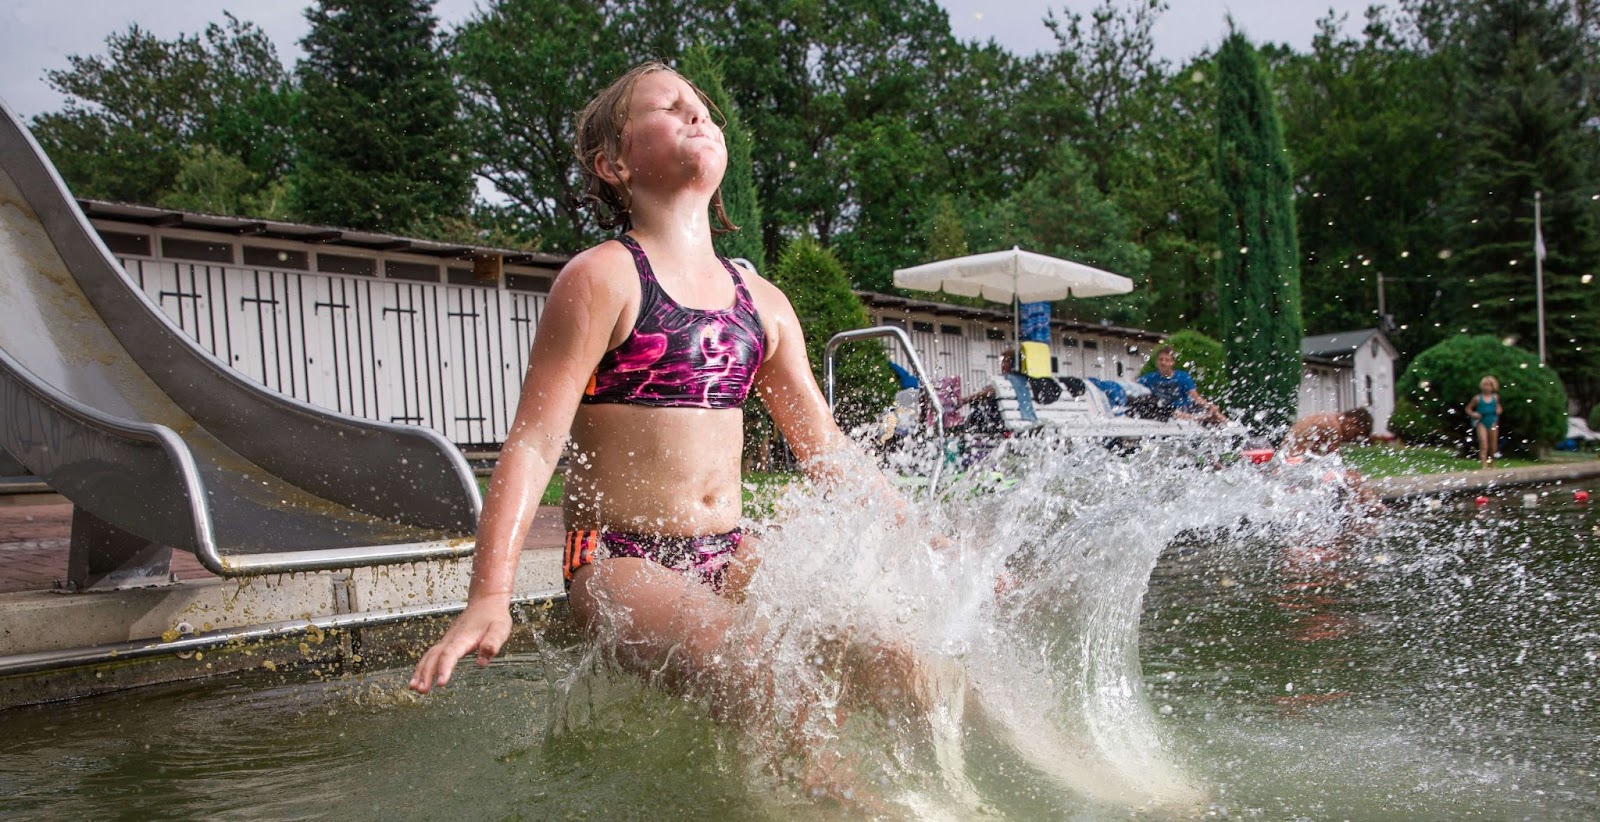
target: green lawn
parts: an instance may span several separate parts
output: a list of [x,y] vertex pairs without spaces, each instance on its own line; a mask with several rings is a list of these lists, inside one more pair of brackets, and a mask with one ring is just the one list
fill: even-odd
[[[743,494],[745,505],[763,509],[770,506],[770,501],[783,486],[799,476],[794,474],[771,472],[753,472],[745,475]],[[541,499],[543,505],[561,505],[564,484],[564,473],[558,470],[552,477]],[[477,477],[480,492],[487,492],[488,477]]]
[[[1460,459],[1447,449],[1435,447],[1372,444],[1347,446],[1339,451],[1346,462],[1370,479],[1401,475],[1441,473],[1474,470],[1480,467],[1476,459]],[[772,500],[785,485],[799,478],[797,474],[778,472],[753,472],[745,475],[743,494],[747,514],[760,518],[767,514]],[[541,500],[543,505],[561,505],[565,474],[558,471],[552,478]],[[1536,460],[1508,458],[1496,461],[1496,467],[1517,467],[1545,464]],[[480,489],[486,491],[488,477],[478,477]],[[1586,453],[1573,459],[1594,458]],[[1563,454],[1551,458],[1556,462]]]
[[[541,505],[561,505],[564,483],[564,473],[558,470],[552,477],[541,499]],[[486,494],[489,480],[488,476],[478,476],[477,481],[481,493]]]
[[[1438,447],[1398,446],[1382,444],[1343,447],[1339,452],[1345,461],[1369,478],[1377,478],[1400,475],[1442,473],[1475,470],[1481,467],[1477,459],[1459,459],[1448,449]],[[1538,465],[1536,460],[1508,458],[1495,461],[1495,467],[1516,467]]]

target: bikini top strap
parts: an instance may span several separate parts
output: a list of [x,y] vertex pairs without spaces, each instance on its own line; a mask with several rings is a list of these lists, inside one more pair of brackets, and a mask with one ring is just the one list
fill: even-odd
[[736,307],[745,306],[754,309],[754,299],[740,270],[738,265],[734,264],[729,258],[718,255],[719,259],[730,274],[734,283],[736,295]]
[[632,255],[636,269],[642,281],[655,282],[656,278],[647,256],[642,248],[634,238],[627,234],[621,234],[616,238]]

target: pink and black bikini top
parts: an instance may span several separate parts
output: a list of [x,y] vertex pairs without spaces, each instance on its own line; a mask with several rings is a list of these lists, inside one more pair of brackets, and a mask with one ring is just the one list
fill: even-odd
[[735,300],[730,309],[704,310],[680,306],[662,289],[642,248],[630,235],[617,238],[632,254],[641,283],[641,300],[634,328],[620,344],[603,355],[582,397],[582,403],[623,403],[657,407],[730,408],[742,407],[765,355],[765,335],[752,298],[737,268],[725,258],[719,258],[734,280]]

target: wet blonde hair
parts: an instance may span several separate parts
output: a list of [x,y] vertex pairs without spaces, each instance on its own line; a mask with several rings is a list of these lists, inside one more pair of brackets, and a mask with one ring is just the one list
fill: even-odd
[[[689,85],[720,127],[726,122],[719,109],[699,87],[664,63],[652,60],[636,65],[596,95],[580,112],[577,119],[574,152],[578,162],[581,183],[579,206],[593,211],[597,222],[603,229],[631,230],[631,194],[625,183],[614,185],[603,178],[594,170],[601,157],[615,169],[614,160],[622,154],[624,133],[633,92],[639,78],[662,70],[677,75]],[[713,228],[715,234],[739,230],[726,214],[720,184],[711,198],[712,211],[718,225]]]

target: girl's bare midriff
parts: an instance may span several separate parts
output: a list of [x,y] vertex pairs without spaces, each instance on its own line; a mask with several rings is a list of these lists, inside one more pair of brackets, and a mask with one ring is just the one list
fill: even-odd
[[564,519],[567,530],[607,528],[613,530],[679,536],[695,536],[727,532],[738,525],[741,514],[740,462],[742,446],[742,410],[734,409],[659,408],[618,404],[581,405],[572,426],[565,488]]

